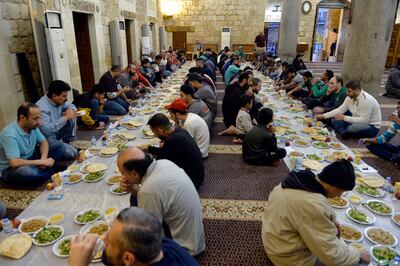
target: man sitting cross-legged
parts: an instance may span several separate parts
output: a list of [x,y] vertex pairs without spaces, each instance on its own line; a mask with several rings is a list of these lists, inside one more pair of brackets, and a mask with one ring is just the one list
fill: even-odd
[[63,154],[62,147],[59,146],[49,151],[49,145],[45,138],[38,128],[41,123],[41,111],[38,106],[32,103],[24,103],[18,108],[17,115],[17,121],[12,122],[1,131],[0,136],[0,173],[3,181],[13,186],[21,186],[34,187],[40,185],[50,178],[53,173],[51,168],[54,164]]
[[[135,205],[148,211],[158,218],[163,225],[165,235],[170,237],[186,249],[188,250],[191,255],[197,255],[205,250],[205,242],[201,208],[199,196],[193,184],[185,171],[169,160],[154,160],[150,154],[145,153],[137,148],[130,148],[118,154],[117,165],[123,177],[120,181],[120,185],[123,190],[131,192],[131,206]],[[134,185],[139,188],[133,189]]]

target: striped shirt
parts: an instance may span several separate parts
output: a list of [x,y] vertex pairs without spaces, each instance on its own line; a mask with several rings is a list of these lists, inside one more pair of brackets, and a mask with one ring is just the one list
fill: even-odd
[[378,143],[378,144],[382,144],[390,141],[396,134],[400,132],[400,125],[394,122],[393,122],[389,128],[381,135],[376,138]]

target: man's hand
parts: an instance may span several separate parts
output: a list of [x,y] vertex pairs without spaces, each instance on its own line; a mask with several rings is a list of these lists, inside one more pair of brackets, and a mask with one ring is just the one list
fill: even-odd
[[373,143],[373,139],[367,138],[362,138],[364,139],[360,139],[358,143],[360,144],[360,145]]
[[86,266],[90,263],[92,256],[93,251],[96,245],[98,239],[98,235],[94,234],[86,234],[82,235],[76,235],[71,239],[70,246],[70,251],[68,259],[68,266]]
[[55,162],[54,159],[50,158],[46,158],[48,159],[43,159],[39,160],[39,164],[38,165],[39,167],[48,168],[53,166]]
[[343,121],[345,117],[345,115],[343,114],[337,114],[335,117],[336,120]]
[[363,249],[360,253],[360,262],[361,262],[366,265],[368,265],[370,262],[370,257],[368,251],[364,250]]
[[74,119],[76,116],[76,112],[71,109],[66,109],[64,113],[64,118],[68,121]]
[[312,80],[312,85],[316,85],[318,82],[318,78],[317,80],[316,78]]
[[128,179],[123,176],[120,179],[120,188],[124,191],[131,192],[132,190],[132,185],[129,181]]
[[389,114],[388,120],[393,122],[397,124],[400,124],[400,119],[397,115],[393,114],[391,114],[390,116]]
[[333,221],[337,229],[337,236],[336,234],[337,238],[340,238],[341,232],[341,226],[340,225],[337,221]]
[[290,93],[287,93],[287,97],[289,98],[293,98],[292,92],[288,92]]
[[139,145],[136,147],[145,152],[147,152],[149,145],[147,144],[141,144],[143,145]]
[[316,114],[315,117],[317,120],[323,120],[324,119],[324,115],[322,114]]
[[268,128],[269,131],[273,134],[275,134],[276,131],[274,126],[271,124]]

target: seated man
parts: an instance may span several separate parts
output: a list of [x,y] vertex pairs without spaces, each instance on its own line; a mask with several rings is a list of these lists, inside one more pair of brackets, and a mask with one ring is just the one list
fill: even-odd
[[239,57],[237,56],[232,56],[231,60],[231,64],[226,70],[224,76],[224,82],[225,86],[228,86],[231,82],[235,74],[237,74],[240,70],[240,64]]
[[246,54],[244,50],[243,51],[243,46],[239,46],[235,53],[235,55],[239,56],[239,58],[241,62],[245,62],[246,60]]
[[398,59],[397,65],[391,69],[386,82],[385,87],[385,92],[383,95],[388,97],[395,98],[400,98],[400,59]]
[[200,187],[204,179],[204,166],[201,152],[195,141],[187,131],[171,124],[168,117],[163,114],[159,113],[154,115],[149,119],[148,124],[156,137],[157,137],[164,142],[160,148],[152,146],[148,147],[148,152],[156,156],[158,160],[163,159],[167,159],[173,162],[178,166],[182,168],[190,178],[197,190]]
[[341,77],[337,76],[334,76],[334,77],[330,79],[328,89],[325,94],[324,96],[320,97],[314,106],[313,111],[314,114],[321,114],[329,112],[337,108],[342,105],[347,96],[347,88],[343,85],[343,81]]
[[105,126],[109,121],[109,117],[102,112],[103,108],[104,99],[105,93],[105,89],[101,84],[96,84],[91,90],[85,93],[81,94],[77,96],[73,103],[78,109],[78,111],[85,111],[84,115],[78,118],[78,124],[86,126],[92,128],[96,128],[100,129],[105,127]]
[[48,88],[47,95],[41,97],[36,103],[41,110],[41,116],[42,122],[40,128],[41,131],[48,141],[50,150],[57,149],[64,155],[61,159],[65,160],[78,159],[79,155],[78,150],[69,144],[72,141],[76,140],[76,127],[77,119],[76,108],[73,104],[67,103],[68,93],[72,89],[65,81],[57,80],[51,82]]
[[300,85],[289,91],[287,95],[290,98],[294,98],[299,99],[297,98],[303,99],[309,97],[311,90],[312,83],[311,85],[312,77],[313,77],[311,72],[309,71],[305,71],[303,74],[303,78],[304,82]]
[[275,91],[285,90],[287,93],[298,86],[299,86],[304,83],[304,79],[302,75],[297,73],[295,68],[293,67],[288,67],[286,73],[287,71],[287,77],[288,81],[286,81],[286,84],[280,83],[279,82],[275,88]]
[[[153,215],[146,210],[135,207],[123,209],[117,216],[105,238],[105,249],[103,252],[103,263],[106,265],[147,265],[168,266],[172,265],[181,266],[196,266],[200,264],[183,248],[173,240],[162,236],[162,229],[160,221]],[[68,261],[68,266],[86,266],[90,264],[93,252],[96,246],[98,235],[94,234],[85,234],[83,235],[77,235],[72,238],[70,245],[70,254]]]
[[140,73],[147,78],[150,83],[154,86],[156,81],[155,78],[156,78],[154,73],[150,66],[150,62],[149,59],[145,58],[147,59],[143,59],[141,63],[141,67],[139,69]]
[[399,116],[400,112],[400,101],[397,104],[397,110],[392,114],[387,119],[392,122],[390,127],[381,135],[375,138],[371,138],[361,139],[359,143],[368,144],[367,148],[374,154],[384,159],[392,162],[398,165],[400,162],[400,146],[389,143],[394,136],[400,131],[400,120]]
[[214,119],[216,115],[218,103],[216,95],[208,84],[204,82],[203,83],[204,79],[200,74],[194,73],[188,73],[186,82],[190,84],[195,90],[195,92],[194,96],[204,101],[205,102],[212,113],[212,118]]
[[326,70],[322,75],[321,79],[320,80],[316,79],[312,80],[311,89],[309,97],[305,98],[304,102],[306,105],[308,109],[312,109],[317,106],[324,106],[324,102],[323,100],[327,93],[329,87],[329,83],[332,78],[334,77],[334,73],[330,70]]
[[188,72],[191,73],[195,73],[199,74],[204,77],[204,82],[208,84],[211,88],[216,95],[216,86],[214,82],[208,75],[204,74],[204,72],[202,68],[198,67],[191,67]]
[[205,62],[206,59],[202,58],[197,58],[196,61],[196,67],[201,68],[203,71],[203,73],[211,78],[214,83],[216,80],[215,71],[207,64]]
[[253,127],[246,135],[243,142],[243,159],[246,163],[254,165],[278,165],[280,160],[286,156],[286,150],[282,148],[277,148],[277,141],[275,135],[275,130],[272,125],[273,119],[273,111],[269,108],[263,108],[259,110],[257,121],[257,125]]
[[[316,115],[316,118],[320,120],[335,117],[332,120],[332,124],[334,128],[340,135],[343,139],[354,138],[370,138],[377,135],[382,122],[380,106],[376,99],[373,96],[361,89],[360,81],[352,80],[345,85],[348,91],[348,95],[341,106],[327,113]],[[343,114],[350,110],[351,115],[345,115]]]
[[[145,153],[137,148],[128,148],[119,154],[117,161],[117,165],[123,177],[120,182],[121,188],[127,191],[132,191],[132,200],[137,194],[137,203],[138,207],[146,210],[156,216],[160,223],[164,222],[164,234],[171,237],[175,241],[183,247],[188,250],[191,255],[198,255],[205,250],[205,241],[202,217],[202,212],[199,195],[186,173],[182,169],[172,162],[168,160],[154,160],[150,155]],[[138,185],[137,191],[132,190],[133,185]]]
[[308,169],[297,172],[293,171],[277,186],[273,190],[270,195],[264,211],[264,216],[262,222],[262,237],[265,250],[270,260],[276,265],[327,265],[346,266],[357,265],[359,262],[369,264],[369,256],[367,251],[360,251],[346,244],[343,240],[339,239],[340,233],[340,227],[336,219],[336,214],[328,205],[327,198],[339,197],[346,191],[352,190],[355,185],[355,176],[353,167],[349,161],[343,160],[329,164],[317,177]]
[[119,77],[116,81],[124,88],[128,87],[131,89],[129,90],[124,93],[128,99],[133,100],[137,97],[137,92],[136,88],[145,87],[144,85],[139,82],[139,78],[136,72],[136,66],[132,64],[128,64],[127,68],[125,70]]
[[121,76],[122,72],[121,66],[117,65],[113,65],[110,70],[103,74],[99,81],[99,83],[105,88],[107,100],[104,105],[104,112],[109,115],[124,115],[128,113],[129,109],[130,102],[125,94],[132,90],[128,85],[123,88],[119,85],[116,80]]
[[203,100],[195,98],[194,95],[195,92],[193,88],[189,84],[185,84],[181,86],[180,91],[180,95],[185,101],[187,105],[187,110],[189,113],[193,113],[199,115],[206,123],[209,129],[210,130],[211,130],[212,122],[212,114],[208,107],[204,102]]
[[34,187],[40,185],[49,179],[53,173],[51,168],[54,164],[63,154],[62,146],[56,146],[49,152],[49,145],[39,129],[41,122],[41,112],[38,106],[32,103],[24,103],[18,108],[17,115],[17,120],[5,127],[0,134],[0,174],[3,181],[8,184],[14,186],[21,186]]
[[205,121],[201,117],[196,114],[188,112],[188,106],[183,98],[179,98],[175,100],[169,105],[165,107],[169,112],[172,118],[176,125],[182,125],[182,128],[186,130],[192,137],[198,146],[201,152],[203,158],[208,158],[208,149],[210,141],[210,133],[207,125]]

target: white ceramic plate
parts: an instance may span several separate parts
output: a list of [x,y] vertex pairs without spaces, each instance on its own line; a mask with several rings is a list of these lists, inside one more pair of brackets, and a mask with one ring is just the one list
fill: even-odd
[[108,176],[106,179],[106,183],[110,185],[118,184],[119,182],[120,181],[115,182],[111,182],[111,178],[115,177],[116,176],[121,177],[119,176],[123,176],[120,174],[115,174]]
[[129,193],[126,191],[120,193],[113,191],[118,188],[119,188],[120,184],[119,183],[115,183],[117,184],[113,184],[110,188],[110,192],[113,194],[118,195],[123,195]]
[[[330,145],[325,142],[319,141],[315,141],[317,142],[313,142],[312,145],[314,147],[318,149],[329,149]],[[316,145],[319,143],[324,143],[328,145],[327,147],[323,147]]]
[[396,212],[392,214],[391,219],[396,225],[400,226],[400,222],[399,222],[395,220],[395,216],[400,216],[400,212]]
[[377,227],[369,227],[365,229],[364,233],[367,239],[371,242],[377,245],[382,245],[382,243],[379,243],[370,238],[368,234],[369,230],[374,229],[379,229],[384,231],[392,235],[395,240],[395,243],[391,245],[386,245],[384,246],[395,247],[397,245],[398,241],[395,235],[388,231],[384,229]]
[[299,145],[297,141],[295,141],[294,140],[293,145],[300,147],[306,147],[310,146],[310,143],[308,143],[305,145]]
[[[97,208],[89,208],[91,209],[87,209],[79,212],[75,215],[73,221],[74,219],[74,222],[78,224],[83,225],[91,223],[93,223],[98,220],[101,219],[101,218],[103,214],[102,210],[101,210]],[[81,222],[77,221],[77,216],[81,214],[85,214],[83,213],[87,212],[91,210],[98,211],[100,214],[97,218],[89,222]]]
[[[32,238],[33,239],[33,243],[38,246],[45,246],[50,245],[58,241],[64,234],[64,228],[59,225],[49,225],[34,234]],[[57,238],[50,242],[44,243],[38,243],[35,239],[35,237],[43,230],[47,228],[57,228],[61,229],[61,235]]]
[[341,238],[345,241],[351,243],[355,243],[360,242],[364,239],[363,232],[354,226],[353,226],[349,224],[343,224],[340,226],[346,226],[352,228],[354,230],[358,231],[361,235],[361,237],[360,238],[356,240],[352,240],[346,239],[342,237]]
[[80,179],[77,180],[73,182],[70,181],[69,184],[73,184],[78,183],[82,180],[83,176],[82,174],[71,174],[73,173],[69,174],[70,175],[80,175]]
[[381,198],[385,196],[386,192],[380,188],[375,188],[378,190],[379,194],[380,195],[375,195],[369,194],[363,191],[364,192],[359,192],[357,189],[357,187],[353,189],[355,190],[355,191],[361,194],[362,194],[375,198]]
[[[338,150],[342,150],[346,148],[345,147],[343,144],[336,142],[330,142],[329,145],[332,149]],[[340,149],[339,147],[335,147],[331,144],[336,144],[340,145]]]
[[349,215],[349,211],[353,208],[348,208],[346,211],[346,216],[347,214],[348,218],[357,223],[365,225],[371,225],[376,222],[376,217],[371,213],[369,213],[363,210],[360,210],[360,208],[356,209],[359,211],[363,213],[369,218],[369,222],[362,222],[357,220],[353,218]]
[[31,217],[22,221],[18,228],[19,232],[23,234],[30,234],[30,235],[34,234],[42,229],[42,228],[33,232],[27,233],[28,232],[23,232],[22,229],[23,224],[29,221],[34,219],[38,219],[46,221],[45,227],[46,226],[49,224],[49,220],[48,217],[44,216],[34,216],[32,217]]
[[377,262],[380,262],[380,260],[374,256],[373,251],[376,248],[387,248],[394,252],[394,253],[398,253],[396,254],[400,255],[400,253],[392,248],[388,247],[389,246],[379,245],[374,245],[376,246],[372,246],[370,249],[370,254],[373,259]]
[[307,159],[314,160],[314,159],[309,158],[308,156],[311,155],[316,155],[321,159],[315,161],[323,162],[321,161],[324,161],[324,156],[322,154],[312,153],[313,154],[308,154],[305,156]]
[[333,205],[329,204],[329,200],[328,202],[329,206],[333,207],[334,208],[340,209],[344,209],[348,208],[349,204],[349,202],[345,197],[341,197],[342,199],[346,201],[346,205],[342,206],[337,205]]
[[59,247],[61,243],[65,240],[71,240],[73,236],[74,235],[68,235],[70,236],[66,236],[58,240],[53,246],[52,250],[55,256],[56,255],[57,257],[66,258],[70,255],[68,254],[69,255],[64,255],[60,254]]
[[96,221],[96,222],[88,224],[87,224],[80,229],[80,234],[84,234],[88,233],[91,229],[92,228],[95,226],[102,224],[104,224],[108,226],[108,231],[110,228],[110,226],[104,221]]
[[91,174],[89,173],[88,173],[81,179],[84,181],[88,183],[94,183],[99,181],[103,179],[105,175],[105,172],[103,172],[102,177],[98,179],[94,180],[87,180],[85,179],[87,175]]
[[[392,215],[394,211],[392,207],[387,204],[386,202],[378,200],[369,200],[364,204],[366,205],[362,205],[372,212],[379,215],[386,216],[390,216]],[[371,202],[376,202],[385,204],[385,205],[391,209],[391,212],[387,214],[379,212],[375,210],[368,206],[368,202],[369,203]]]

